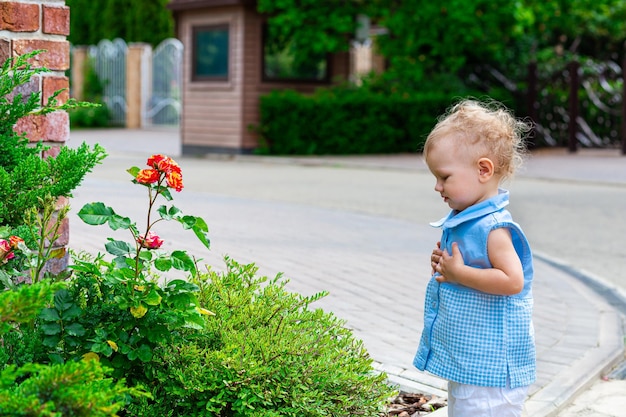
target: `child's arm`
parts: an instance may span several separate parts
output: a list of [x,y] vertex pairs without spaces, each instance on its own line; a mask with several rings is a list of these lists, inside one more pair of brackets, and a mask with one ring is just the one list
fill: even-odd
[[444,249],[434,270],[442,275],[435,278],[440,282],[453,282],[487,293],[499,295],[513,295],[522,291],[524,284],[523,267],[513,245],[510,231],[505,228],[499,228],[490,232],[487,243],[489,258],[493,268],[486,269],[476,268],[465,265],[457,243],[452,243],[452,254],[448,254]]

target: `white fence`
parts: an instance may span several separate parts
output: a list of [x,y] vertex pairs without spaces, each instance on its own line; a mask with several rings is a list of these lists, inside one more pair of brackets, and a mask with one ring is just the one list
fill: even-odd
[[152,60],[152,94],[147,106],[145,118],[154,124],[161,125],[179,124],[181,111],[182,87],[182,78],[183,44],[179,40],[172,38],[164,41],[155,49]]
[[112,42],[108,40],[100,41],[97,46],[90,46],[88,49],[88,55],[93,63],[99,79],[103,86],[104,90],[103,100],[108,107],[111,113],[111,122],[115,125],[124,125],[126,121],[126,114],[127,110],[126,99],[126,59],[128,51],[126,43],[120,39],[116,39]]
[[[148,44],[131,44],[135,49],[139,48],[138,59],[142,62],[136,66],[129,66],[129,47],[123,39],[116,39],[112,41],[103,40],[96,45],[88,47],[87,53],[104,88],[103,100],[110,109],[112,116],[111,122],[116,125],[128,126],[129,111],[139,111],[140,127],[157,125],[176,126],[180,123],[181,108],[183,44],[177,39],[167,39],[153,50]],[[139,104],[129,103],[129,89],[138,89]],[[129,79],[133,84],[137,81],[140,85],[129,85]],[[136,74],[128,71],[141,72]]]

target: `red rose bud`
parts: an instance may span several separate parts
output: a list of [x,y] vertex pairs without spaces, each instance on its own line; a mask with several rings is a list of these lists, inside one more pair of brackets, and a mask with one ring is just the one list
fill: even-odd
[[173,188],[178,192],[180,192],[183,188],[184,187],[181,173],[177,172],[171,172],[167,174],[166,175],[166,181],[169,187]]
[[0,261],[4,261],[5,262],[10,259],[11,259],[15,256],[11,251],[10,243],[4,239],[0,239]]
[[156,249],[160,248],[163,243],[163,241],[159,236],[152,232],[148,232],[147,236],[139,236],[136,241],[143,247],[147,249]]
[[144,169],[140,170],[136,177],[136,181],[140,183],[146,184],[150,184],[158,182],[160,175],[159,171],[158,171],[154,169]]

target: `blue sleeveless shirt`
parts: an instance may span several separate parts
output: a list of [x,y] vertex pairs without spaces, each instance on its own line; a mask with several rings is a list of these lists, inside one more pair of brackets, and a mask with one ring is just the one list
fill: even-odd
[[487,239],[491,230],[504,227],[510,230],[514,247],[522,263],[524,274],[524,288],[520,293],[510,296],[492,295],[458,284],[437,282],[435,276],[431,277],[426,290],[424,313],[424,327],[418,349],[413,362],[415,367],[449,380],[464,384],[493,387],[505,387],[508,379],[511,388],[530,385],[535,381],[536,373],[534,332],[532,322],[533,299],[531,290],[533,275],[532,255],[526,236],[505,208],[509,202],[508,191],[500,189],[498,195],[459,212],[453,211],[446,217],[431,225],[442,228],[441,248],[452,254],[452,243],[457,242],[464,259],[465,264],[477,268],[491,268],[487,252]]

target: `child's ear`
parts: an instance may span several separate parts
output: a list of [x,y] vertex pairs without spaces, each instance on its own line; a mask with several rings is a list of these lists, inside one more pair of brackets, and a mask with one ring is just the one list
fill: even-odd
[[480,158],[477,163],[479,171],[479,181],[484,182],[488,180],[494,175],[495,171],[494,163],[488,158]]

